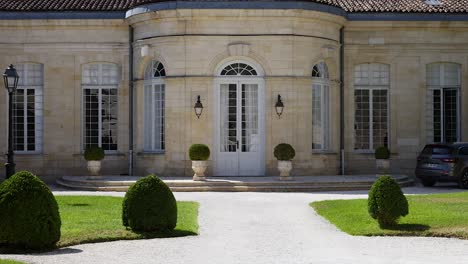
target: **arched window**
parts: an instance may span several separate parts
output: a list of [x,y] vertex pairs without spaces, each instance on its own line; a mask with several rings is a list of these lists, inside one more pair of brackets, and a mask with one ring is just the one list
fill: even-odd
[[329,80],[328,67],[324,62],[320,62],[313,67],[312,74],[313,81],[312,82],[312,149],[317,150],[324,150],[328,149],[329,145]]
[[312,72],[312,77],[316,78],[329,79],[328,67],[325,62],[321,62],[315,65],[314,66]]
[[16,67],[19,77],[18,86],[13,98],[13,144],[15,152],[42,152],[43,125],[43,99],[44,77],[44,68],[42,64],[32,63],[17,64]]
[[388,93],[390,82],[390,77],[389,66],[385,64],[368,63],[355,66],[354,73],[354,86],[355,116],[354,128],[355,130],[355,141],[354,148],[357,150],[372,150],[382,146],[388,146]]
[[118,135],[118,90],[119,76],[118,65],[111,63],[91,63],[83,66],[82,71],[83,107],[83,122],[84,148],[91,146],[97,146],[101,147],[106,151],[117,151]]
[[256,70],[251,66],[244,63],[232,63],[224,68],[221,72],[220,76],[256,76],[257,74]]
[[145,80],[148,80],[156,78],[164,77],[166,76],[165,69],[162,63],[158,61],[154,60],[147,66],[145,73]]
[[165,147],[165,135],[164,131],[165,123],[165,88],[164,77],[166,76],[165,69],[162,63],[154,60],[147,67],[145,72],[144,89],[144,151],[153,152],[164,151]]
[[426,66],[427,78],[427,98],[426,102],[427,130],[427,142],[455,142],[459,140],[460,123],[459,106],[461,82],[461,68],[459,64],[451,63],[433,63]]

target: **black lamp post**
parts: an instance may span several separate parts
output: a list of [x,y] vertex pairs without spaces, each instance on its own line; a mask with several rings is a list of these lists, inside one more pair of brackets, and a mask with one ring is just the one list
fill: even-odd
[[203,109],[203,104],[202,104],[200,99],[200,95],[197,96],[197,101],[194,106],[194,110],[197,117],[199,119],[202,113]]
[[281,118],[282,112],[283,114],[284,105],[281,99],[281,95],[278,94],[277,101],[275,105],[276,112],[278,116],[278,118]]
[[13,147],[13,124],[12,120],[13,116],[13,94],[15,93],[18,83],[19,77],[16,70],[12,64],[5,70],[5,72],[3,75],[5,86],[8,92],[9,98],[8,126],[8,142],[7,163],[5,164],[6,170],[6,177],[7,179],[12,176],[15,172],[14,154]]

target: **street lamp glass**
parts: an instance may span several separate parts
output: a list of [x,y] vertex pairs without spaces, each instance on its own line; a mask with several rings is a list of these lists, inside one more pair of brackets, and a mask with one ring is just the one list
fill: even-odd
[[194,107],[195,113],[198,119],[201,115],[203,110],[203,104],[201,102],[200,97],[198,94],[197,101],[198,102],[196,102]]
[[19,78],[19,77],[16,70],[12,64],[5,70],[5,72],[3,75],[5,86],[5,87],[10,93],[15,91],[16,90]]
[[284,105],[281,99],[281,97],[278,93],[278,96],[276,104],[275,103],[276,112],[279,118],[280,118],[283,112],[284,106]]

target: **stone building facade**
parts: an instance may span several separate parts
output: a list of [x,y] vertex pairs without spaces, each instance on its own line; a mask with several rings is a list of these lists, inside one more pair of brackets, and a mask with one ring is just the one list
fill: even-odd
[[[15,144],[17,168],[30,170],[48,180],[65,175],[85,175],[86,168],[82,153],[86,145],[97,144],[106,149],[107,154],[103,164],[103,173],[110,175],[144,175],[150,173],[167,176],[191,176],[192,172],[187,152],[192,143],[205,143],[211,148],[209,175],[277,175],[273,147],[282,142],[291,144],[296,150],[293,174],[298,175],[326,175],[374,173],[374,149],[386,144],[392,152],[392,172],[412,175],[417,154],[426,143],[468,140],[468,115],[464,114],[468,99],[467,87],[468,79],[468,8],[457,1],[440,1],[440,5],[424,1],[414,0],[414,6],[375,6],[367,10],[359,4],[361,0],[323,1],[157,1],[135,2],[122,0],[121,5],[113,6],[106,1],[100,6],[72,6],[72,1],[63,1],[64,5],[37,6],[30,1],[0,1],[0,65],[16,64],[20,75],[19,93],[15,96]],[[0,92],[0,127],[7,131],[7,93],[4,88]],[[197,119],[193,107],[199,95],[204,107],[202,115]],[[279,94],[285,106],[280,118],[274,109]],[[0,151],[6,152],[7,139],[4,135],[0,140]]]

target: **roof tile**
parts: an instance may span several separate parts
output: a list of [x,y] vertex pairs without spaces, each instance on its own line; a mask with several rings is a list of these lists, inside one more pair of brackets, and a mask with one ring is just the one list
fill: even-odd
[[[301,0],[337,6],[350,13],[357,12],[387,12],[410,13],[468,13],[468,0],[439,0],[442,4],[438,6],[428,4],[423,0]],[[168,1],[171,0],[0,0],[0,11],[125,11],[131,8],[144,4]],[[194,1],[207,1],[205,0],[191,0]],[[277,2],[283,0],[273,0]],[[295,0],[285,0],[289,2]]]

